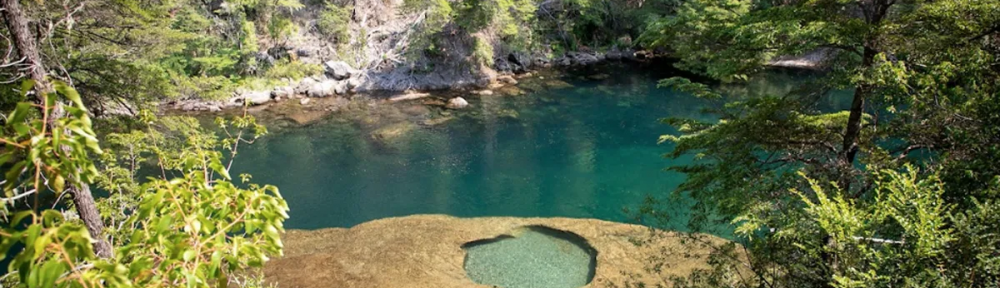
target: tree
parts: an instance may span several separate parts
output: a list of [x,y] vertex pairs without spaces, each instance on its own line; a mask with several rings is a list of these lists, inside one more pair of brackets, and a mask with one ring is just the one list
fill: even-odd
[[[649,45],[671,48],[680,59],[678,66],[726,83],[748,81],[780,55],[798,55],[821,48],[836,51],[827,71],[805,88],[786,95],[735,95],[681,78],[665,79],[660,84],[689,92],[716,103],[706,110],[720,120],[665,119],[683,135],[666,135],[660,139],[677,144],[668,157],[696,154],[699,160],[695,164],[670,168],[690,176],[677,193],[688,193],[699,201],[695,210],[737,223],[752,257],[757,283],[768,287],[849,286],[843,272],[852,269],[863,272],[869,260],[850,261],[841,257],[839,248],[854,245],[832,231],[813,226],[782,238],[770,233],[817,217],[799,199],[819,199],[822,191],[836,191],[829,196],[846,209],[867,209],[882,205],[877,195],[894,182],[880,180],[885,171],[905,172],[907,163],[921,167],[919,176],[934,179],[934,171],[946,171],[941,198],[956,214],[987,210],[980,201],[996,197],[989,188],[998,171],[982,163],[998,161],[996,150],[985,148],[986,142],[997,139],[996,105],[991,104],[998,93],[998,59],[996,23],[1000,23],[1000,12],[995,4],[980,1],[828,0],[805,1],[691,0],[682,5],[675,15],[653,23],[641,39]],[[850,94],[850,104],[844,111],[820,111],[816,105],[819,98]],[[916,277],[917,270],[876,270],[878,277]],[[992,259],[982,259],[948,267],[948,272],[982,267]],[[991,286],[990,269],[984,269],[970,286]],[[812,183],[797,175],[801,171],[816,181]],[[877,254],[894,250],[882,244]],[[946,227],[957,221],[945,216]],[[952,282],[970,275],[947,277]],[[910,284],[932,285],[917,279]],[[975,181],[966,184],[952,177]],[[961,240],[942,241],[951,246]],[[853,93],[829,93],[844,89]]]
[[[61,101],[55,101],[55,97],[46,97],[52,91],[47,78],[47,73],[40,57],[33,35],[27,28],[27,21],[18,1],[14,0],[6,0],[2,2],[4,15],[7,21],[7,25],[19,54],[25,62],[27,73],[32,80],[28,85],[22,86],[22,93],[27,93],[33,84],[39,103],[38,107],[43,115],[46,122],[41,133],[45,134],[46,130],[53,131],[59,128],[52,126],[63,117],[63,109]],[[87,184],[81,179],[73,181],[78,184],[69,186],[75,206],[88,231],[97,239],[94,245],[96,254],[102,257],[112,257],[110,245],[103,236],[103,223],[99,217],[93,197]],[[76,104],[81,106],[76,109],[82,109],[82,101],[76,93],[63,85],[59,85],[60,92]],[[62,133],[70,134],[78,131],[67,130]],[[72,176],[79,177],[80,171],[72,174]],[[52,154],[56,151],[47,151]],[[37,191],[41,187],[35,187]]]
[[[102,185],[108,185],[107,175],[115,175],[114,168],[100,174],[90,156],[104,154],[91,127],[91,122],[79,96],[65,84],[55,81],[55,93],[42,94],[41,117],[31,118],[30,113],[36,104],[22,103],[8,116],[3,136],[4,149],[0,155],[3,165],[10,165],[3,182],[4,194],[0,208],[6,224],[0,231],[0,251],[12,257],[10,268],[20,287],[148,287],[181,286],[201,287],[225,285],[246,275],[248,267],[261,267],[268,257],[281,254],[281,234],[288,208],[275,187],[250,184],[244,189],[231,182],[228,165],[223,164],[223,145],[228,145],[233,157],[239,143],[248,143],[265,131],[250,118],[241,118],[234,121],[219,121],[227,130],[234,129],[233,137],[219,140],[211,133],[189,124],[176,130],[185,144],[169,148],[152,145],[141,155],[158,157],[163,177],[141,182],[131,178],[127,196],[120,193],[102,201],[106,208],[103,216],[114,225],[114,257],[98,258],[93,246],[94,236],[80,222],[67,217],[57,209],[39,205],[40,196],[62,194],[65,188],[99,180]],[[65,106],[66,116],[49,122],[58,98],[68,99],[72,105]],[[26,209],[19,209],[18,202],[32,197],[36,200]],[[23,249],[9,253],[14,245],[23,245]],[[249,175],[240,175],[244,183],[250,179]],[[155,139],[159,137],[138,137],[142,139]],[[30,82],[23,91],[31,90]]]

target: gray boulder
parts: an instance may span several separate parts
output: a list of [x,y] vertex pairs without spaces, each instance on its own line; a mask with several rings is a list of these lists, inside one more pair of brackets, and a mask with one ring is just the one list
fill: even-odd
[[334,84],[333,89],[334,93],[338,95],[345,95],[348,91],[349,81],[339,81]]
[[329,61],[324,63],[325,72],[333,79],[338,80],[342,80],[347,79],[354,75],[358,74],[358,71],[346,63],[342,61]]
[[294,97],[296,93],[294,88],[290,86],[280,86],[274,88],[271,93],[272,98],[276,99],[277,100],[283,99],[292,98]]
[[618,48],[613,48],[606,53],[605,56],[607,60],[616,61],[622,59],[622,52],[617,49]]
[[247,92],[243,92],[239,97],[244,101],[252,105],[259,105],[267,103],[272,101],[271,95],[271,91],[251,91]]
[[572,59],[572,63],[578,65],[589,65],[594,64],[600,61],[600,59],[594,55],[589,53],[571,53],[567,56]]
[[307,95],[310,97],[326,97],[335,94],[335,88],[339,82],[332,80],[326,80],[313,84],[307,91]]
[[295,86],[294,90],[295,94],[307,94],[310,88],[312,88],[317,82],[315,79],[311,78],[304,78]]

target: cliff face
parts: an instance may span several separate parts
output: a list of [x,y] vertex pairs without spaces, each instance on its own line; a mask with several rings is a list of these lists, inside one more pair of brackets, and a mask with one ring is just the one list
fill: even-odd
[[[294,23],[300,28],[295,36],[264,44],[270,59],[288,57],[308,63],[320,64],[332,61],[342,61],[360,71],[355,92],[383,90],[393,91],[445,89],[472,86],[485,86],[499,74],[521,72],[534,68],[551,65],[588,65],[604,59],[603,53],[573,53],[577,56],[554,55],[548,45],[548,39],[538,35],[529,40],[522,40],[513,46],[509,36],[495,19],[479,28],[469,28],[459,24],[460,20],[453,19],[444,21],[435,18],[435,8],[413,8],[419,6],[399,0],[335,0],[333,5],[342,9],[349,15],[341,24],[346,27],[340,36],[332,37],[319,29],[322,19],[329,9],[321,4],[307,4],[307,8],[295,12]],[[518,23],[525,33],[531,33],[530,23]],[[457,1],[446,1],[454,7],[462,7]]]
[[466,243],[507,235],[516,236],[516,231],[527,226],[542,226],[579,235],[596,251],[596,266],[593,280],[586,287],[629,287],[629,283],[663,284],[671,276],[685,276],[698,268],[707,268],[706,262],[710,249],[703,245],[726,243],[723,239],[705,235],[702,241],[683,242],[684,237],[675,233],[654,230],[641,226],[590,219],[489,217],[485,218],[459,218],[442,215],[416,215],[404,217],[381,219],[361,224],[349,229],[331,228],[312,231],[290,230],[283,236],[285,256],[266,263],[265,280],[286,287],[486,287],[475,283],[467,276],[463,266],[466,254],[462,247]]

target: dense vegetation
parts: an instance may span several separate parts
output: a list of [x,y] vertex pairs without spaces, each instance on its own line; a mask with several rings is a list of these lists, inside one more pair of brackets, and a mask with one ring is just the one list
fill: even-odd
[[[411,60],[446,53],[451,41],[470,41],[466,57],[483,66],[510,52],[624,49],[642,47],[672,52],[679,66],[714,82],[700,83],[681,78],[663,79],[661,86],[687,91],[718,104],[706,109],[719,120],[664,119],[682,133],[660,138],[677,144],[667,157],[697,156],[696,164],[670,168],[689,176],[676,192],[698,200],[691,226],[695,231],[733,224],[743,251],[735,245],[720,247],[711,268],[674,283],[686,287],[997,287],[1000,280],[1000,85],[1000,3],[980,0],[550,0],[406,0],[403,9],[420,15],[408,51]],[[11,251],[10,274],[0,277],[0,285],[17,287],[182,286],[262,285],[252,269],[282,252],[279,234],[288,209],[275,187],[252,184],[250,175],[228,175],[238,149],[267,131],[248,116],[216,121],[222,131],[209,131],[187,117],[156,117],[142,109],[148,103],[173,98],[227,99],[237,87],[267,86],[282,78],[298,78],[319,72],[319,68],[269,50],[306,28],[349,51],[366,46],[356,38],[356,8],[340,2],[305,3],[318,7],[312,26],[302,27],[292,20],[305,5],[295,0],[187,1],[31,1],[3,0],[5,55],[0,72],[0,109],[3,113],[0,162],[5,172],[0,200],[0,252]],[[750,81],[776,57],[806,53],[818,49],[833,51],[827,70],[804,88],[785,95],[756,95],[711,89],[715,83],[741,84]],[[91,117],[125,106],[135,115],[127,125],[114,125]],[[819,111],[816,102],[825,97],[852,97],[845,111]],[[90,184],[109,194],[94,200]],[[116,133],[95,134],[95,120],[106,130]],[[643,211],[657,218],[655,203]]]
[[[677,145],[668,157],[697,154],[697,164],[670,168],[690,176],[677,192],[693,196],[702,214],[694,227],[713,226],[711,219],[731,219],[748,255],[737,261],[717,261],[717,269],[689,278],[689,286],[788,287],[994,287],[1000,284],[1000,222],[996,221],[1000,188],[998,97],[1000,93],[1000,4],[989,1],[916,1],[878,0],[846,1],[690,0],[683,4],[674,15],[655,22],[643,37],[652,45],[672,48],[680,58],[678,66],[724,82],[745,82],[777,56],[799,54],[817,49],[830,49],[836,53],[828,72],[800,92],[783,95],[747,95],[712,91],[708,86],[680,78],[664,79],[660,85],[685,90],[720,104],[709,110],[720,120],[708,122],[685,119],[665,119],[683,133],[661,138]],[[851,106],[845,111],[820,112],[815,105],[822,97],[852,97]],[[751,265],[747,269],[730,266],[746,261]]]

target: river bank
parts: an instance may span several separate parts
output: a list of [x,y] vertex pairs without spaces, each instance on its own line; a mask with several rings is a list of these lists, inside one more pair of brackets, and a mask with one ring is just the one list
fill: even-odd
[[440,71],[412,76],[412,82],[405,86],[394,85],[399,81],[376,71],[355,69],[343,61],[327,61],[323,63],[324,73],[297,80],[284,79],[285,85],[276,86],[268,90],[238,90],[232,97],[222,100],[185,99],[167,101],[161,105],[164,110],[217,112],[249,106],[258,106],[292,100],[304,104],[322,98],[351,98],[357,95],[383,96],[393,102],[416,99],[427,93],[447,94],[451,92],[465,92],[480,95],[491,95],[495,93],[503,93],[504,88],[515,86],[519,79],[535,77],[541,74],[553,74],[562,71],[610,63],[648,64],[657,61],[656,57],[664,58],[647,51],[613,50],[606,53],[596,52],[572,52],[558,58],[550,58],[542,56],[530,57],[513,53],[507,56],[507,60],[497,62],[495,69],[480,66],[480,72],[474,77],[462,77],[457,69]]

